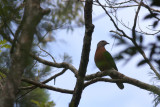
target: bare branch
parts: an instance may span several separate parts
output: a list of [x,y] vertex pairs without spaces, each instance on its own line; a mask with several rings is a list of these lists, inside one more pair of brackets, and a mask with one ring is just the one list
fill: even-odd
[[109,17],[116,29],[120,32],[125,36],[127,37],[127,36],[124,31],[120,29],[112,17],[107,11],[105,8],[106,7],[102,7],[104,6],[98,1],[100,0],[96,0],[96,1],[102,8],[105,12],[108,17]]
[[134,22],[132,29],[132,32],[133,40],[135,40],[136,34],[135,28],[136,28],[138,16],[140,10],[143,0],[141,0],[140,4],[139,5],[135,15]]
[[43,59],[31,53],[30,52],[30,56],[34,59],[40,62],[41,63],[45,64],[46,65],[59,68],[63,68],[70,69],[75,75],[77,78],[78,73],[77,69],[73,66],[70,64],[65,62],[59,63],[54,63]]
[[23,78],[23,81],[34,85],[38,87],[47,89],[59,92],[69,94],[73,94],[73,92],[74,91],[65,89],[59,88],[57,88],[52,86],[46,85],[42,83],[34,81],[29,79]]
[[121,34],[119,32],[111,30],[110,32],[112,32],[122,37],[123,36],[130,40],[131,40],[133,39],[129,37],[129,36]]
[[[63,74],[67,69],[63,69],[62,71],[54,75],[47,79],[40,83],[44,84],[49,82],[50,81]],[[18,89],[23,90],[30,89],[34,88],[35,90],[36,86],[29,86],[27,87],[21,87]],[[23,79],[22,80],[23,82]]]
[[[114,8],[122,8],[135,7],[139,5],[126,5],[120,6],[116,6],[108,5],[110,6],[104,5],[103,6],[103,7]],[[99,6],[101,6],[95,3],[94,4],[94,5]]]
[[111,74],[114,75],[118,76],[120,79],[110,79],[106,78],[96,77],[93,79],[92,79],[84,84],[84,88],[94,83],[99,82],[106,82],[117,83],[115,82],[126,83],[131,84],[140,88],[146,90],[150,91],[158,95],[160,95],[160,88],[157,87],[153,85],[148,84],[132,78],[128,77],[124,75],[119,72],[118,72],[115,70],[109,70],[111,71],[107,70],[109,71],[104,71],[107,72],[111,75]]
[[38,46],[40,49],[41,50],[48,54],[50,56],[54,62],[55,64],[56,62],[56,61],[52,55],[48,52],[43,49],[38,45]]
[[[142,1],[142,6],[150,10],[148,11],[152,11],[151,10],[156,12],[160,12],[160,10],[159,10],[152,8],[143,2]],[[141,3],[136,0],[132,0],[138,4],[139,4]]]

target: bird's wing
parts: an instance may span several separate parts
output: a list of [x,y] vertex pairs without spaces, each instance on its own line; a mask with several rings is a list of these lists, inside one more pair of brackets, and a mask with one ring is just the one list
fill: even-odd
[[112,56],[111,55],[107,50],[105,53],[104,51],[104,54],[107,60],[111,65],[114,69],[118,71],[117,67]]

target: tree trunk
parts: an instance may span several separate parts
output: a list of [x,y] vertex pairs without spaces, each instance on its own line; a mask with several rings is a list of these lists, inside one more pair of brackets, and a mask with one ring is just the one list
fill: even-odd
[[49,13],[49,11],[43,11],[40,7],[40,0],[26,0],[25,5],[24,13],[22,21],[22,27],[20,33],[18,41],[17,39],[17,43],[15,46],[14,51],[10,54],[10,58],[11,60],[9,70],[5,81],[4,86],[0,93],[0,107],[13,107],[16,96],[16,94],[18,90],[18,88],[21,82],[21,78],[24,71],[28,63],[29,52],[30,52],[32,45],[34,33],[36,29],[37,24],[39,23],[42,18],[44,14]]

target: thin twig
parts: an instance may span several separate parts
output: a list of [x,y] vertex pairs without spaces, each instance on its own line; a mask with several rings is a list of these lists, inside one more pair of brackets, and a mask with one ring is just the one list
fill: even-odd
[[[16,101],[17,101],[32,91],[38,87],[34,85],[32,86],[24,87],[20,87],[19,90],[23,90],[30,89],[30,90],[26,92],[16,99]],[[60,73],[58,73],[51,77],[40,83],[44,84],[52,80],[53,79],[54,79],[59,76],[63,74],[67,69],[63,69]],[[23,82],[23,77],[22,80]]]
[[133,39],[134,41],[136,36],[136,31],[135,31],[137,23],[138,15],[142,4],[143,0],[141,0],[140,4],[139,5],[135,15],[134,22],[132,29],[132,33]]
[[[62,71],[54,75],[47,79],[40,83],[45,84],[59,76],[63,74],[67,69],[63,69]],[[31,89],[37,86],[29,86],[27,87],[20,87],[19,90],[22,90]],[[23,79],[22,80],[23,82]]]
[[78,71],[74,66],[70,64],[65,62],[59,63],[54,63],[43,59],[31,53],[30,52],[30,56],[34,59],[40,62],[41,63],[42,63],[49,66],[60,68],[65,68],[71,70],[75,75],[77,78],[78,72]]
[[43,49],[38,45],[38,46],[40,49],[41,50],[48,54],[52,59],[56,64],[56,61],[54,57],[48,52]]
[[55,87],[48,85],[46,85],[42,83],[35,81],[29,79],[23,78],[23,81],[34,85],[40,88],[43,88],[55,91],[68,94],[73,94],[73,90],[64,89]]

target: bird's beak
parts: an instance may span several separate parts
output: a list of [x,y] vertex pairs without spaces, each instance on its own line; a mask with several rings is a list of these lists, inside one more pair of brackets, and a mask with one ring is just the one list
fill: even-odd
[[106,42],[106,45],[110,43]]

